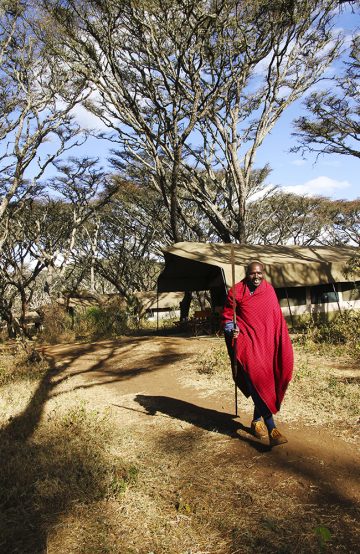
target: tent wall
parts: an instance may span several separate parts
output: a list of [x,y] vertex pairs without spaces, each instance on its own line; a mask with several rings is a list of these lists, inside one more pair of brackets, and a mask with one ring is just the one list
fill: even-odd
[[[359,252],[359,248],[343,247],[299,247],[234,245],[235,259],[235,280],[238,281],[244,278],[246,265],[252,260],[261,260],[265,267],[265,277],[276,289],[284,314],[297,316],[306,313],[329,313],[343,309],[360,308],[360,300],[358,290],[354,284],[354,276],[346,275],[345,268],[348,261]],[[232,284],[231,259],[231,249],[229,244],[185,243],[175,243],[165,251],[165,267],[158,280],[158,292],[179,291],[191,291],[210,290],[213,307],[223,305],[226,291]]]
[[[253,260],[260,260],[264,264],[267,277],[275,288],[284,287],[315,286],[321,284],[352,281],[353,277],[349,277],[344,274],[345,265],[351,258],[359,253],[359,248],[343,247],[318,247],[262,246],[234,245],[235,261],[235,278],[237,282],[244,278],[246,265]],[[182,290],[207,290],[213,286],[221,286],[221,274],[219,270],[222,269],[226,285],[230,288],[232,279],[231,264],[231,245],[222,244],[182,242],[174,244],[165,251],[165,268],[159,278],[159,291]]]

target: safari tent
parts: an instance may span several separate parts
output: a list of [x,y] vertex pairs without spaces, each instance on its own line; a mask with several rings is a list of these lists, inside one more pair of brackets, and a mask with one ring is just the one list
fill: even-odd
[[[359,282],[360,275],[348,275],[345,270],[350,259],[359,253],[359,249],[351,247],[320,247],[249,245],[234,245],[235,280],[238,281],[244,278],[246,265],[252,260],[261,260],[265,267],[266,278],[275,288],[285,316],[300,315],[304,313],[323,313],[352,308],[360,308]],[[213,308],[223,304],[227,290],[232,286],[232,264],[231,245],[219,243],[178,242],[164,251],[165,267],[158,279],[158,292],[210,290]]]
[[159,319],[166,319],[174,317],[179,318],[180,314],[179,306],[183,296],[183,292],[167,292],[156,294],[156,292],[150,291],[134,293],[140,303],[141,309],[141,314],[143,314],[147,320],[152,321]]

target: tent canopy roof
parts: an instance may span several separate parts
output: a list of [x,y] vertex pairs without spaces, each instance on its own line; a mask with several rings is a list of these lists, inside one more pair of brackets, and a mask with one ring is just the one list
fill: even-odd
[[[239,281],[244,278],[247,264],[252,261],[259,260],[265,265],[265,277],[275,288],[288,287],[312,286],[336,282],[354,281],[354,276],[346,276],[343,271],[347,263],[353,256],[359,254],[359,248],[351,247],[319,247],[248,245],[234,245],[235,280]],[[158,292],[173,291],[183,291],[206,290],[215,287],[232,286],[231,255],[231,245],[218,243],[179,242],[164,250],[165,262],[165,267],[158,280]],[[355,278],[360,279],[358,274]]]

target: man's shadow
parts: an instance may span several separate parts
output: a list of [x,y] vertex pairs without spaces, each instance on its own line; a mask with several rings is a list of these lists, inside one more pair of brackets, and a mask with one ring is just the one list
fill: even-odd
[[[150,415],[155,416],[158,412],[167,416],[181,420],[194,425],[208,431],[217,432],[247,442],[257,450],[261,452],[269,451],[270,447],[266,444],[262,443],[252,436],[250,427],[245,426],[239,421],[235,415],[211,409],[198,406],[182,400],[164,396],[153,396],[137,395],[135,399],[146,411]],[[239,434],[238,431],[243,431],[248,435]]]

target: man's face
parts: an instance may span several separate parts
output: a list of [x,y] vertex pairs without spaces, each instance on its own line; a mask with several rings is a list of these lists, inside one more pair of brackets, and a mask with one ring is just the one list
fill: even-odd
[[263,269],[261,265],[262,264],[252,263],[248,268],[246,276],[249,283],[251,283],[253,286],[258,287],[261,283],[263,279]]

